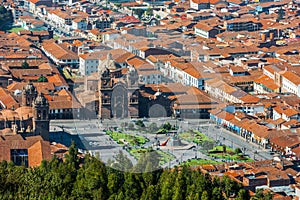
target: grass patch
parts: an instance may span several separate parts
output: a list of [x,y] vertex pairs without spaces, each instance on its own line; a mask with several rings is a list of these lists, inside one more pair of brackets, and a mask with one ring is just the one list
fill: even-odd
[[24,28],[20,27],[13,27],[15,28],[10,28],[12,29],[8,30],[8,32],[12,32],[17,33],[20,31],[25,30]]
[[197,144],[200,144],[205,141],[214,142],[214,140],[213,140],[204,134],[198,131],[190,131],[188,132],[184,132],[177,135],[180,137],[180,138],[189,142],[193,142]]
[[123,133],[112,131],[107,131],[106,134],[107,134],[114,140],[118,142],[116,143],[123,144],[127,144],[131,146],[137,146],[142,145],[149,141],[150,140],[142,136],[138,136],[129,134]]
[[152,150],[146,149],[137,148],[129,150],[129,153],[133,156],[138,160],[139,160],[142,155],[147,152],[154,153],[152,154],[156,153],[155,156],[157,156],[158,154],[159,164],[160,165],[162,165],[171,161],[175,159],[175,156],[169,153],[160,150],[156,150],[150,149]]
[[[213,149],[209,150],[209,153],[218,152],[223,152],[224,148],[223,150],[224,147],[219,145],[220,146],[215,146]],[[227,146],[226,147],[226,153],[233,154],[234,152],[235,151],[231,148]]]
[[226,152],[223,151],[223,146],[215,146],[213,149],[209,150],[209,156],[210,156],[214,158],[221,159],[226,161],[230,161],[247,162],[253,162],[253,159],[249,158],[249,157],[242,154],[243,153],[236,154],[234,150],[234,149],[231,148],[226,146]]
[[216,154],[210,154],[208,155],[214,158],[221,159],[226,161],[230,161],[245,162],[251,162],[255,161],[247,156],[234,154],[234,155],[220,153]]
[[191,166],[206,165],[211,164],[215,165],[213,164],[222,164],[223,162],[213,160],[197,159],[191,159],[191,160],[183,162],[182,165]]
[[58,35],[54,35],[53,38],[54,40],[58,40],[60,37]]

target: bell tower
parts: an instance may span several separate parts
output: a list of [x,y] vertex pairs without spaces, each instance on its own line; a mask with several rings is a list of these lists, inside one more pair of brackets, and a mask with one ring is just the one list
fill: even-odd
[[23,87],[22,96],[22,106],[31,106],[34,100],[37,96],[37,91],[36,89],[30,81],[25,87],[24,89]]
[[33,131],[34,135],[40,135],[42,136],[44,140],[49,140],[49,105],[48,101],[44,96],[41,92],[33,102],[32,106],[33,112]]
[[113,81],[111,80],[111,76],[110,71],[108,68],[104,68],[100,73],[99,90],[99,109],[98,113],[99,117],[100,118],[104,119],[111,118],[111,97],[112,93]]

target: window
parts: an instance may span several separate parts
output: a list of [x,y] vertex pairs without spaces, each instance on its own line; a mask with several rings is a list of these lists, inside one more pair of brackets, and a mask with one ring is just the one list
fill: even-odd
[[23,165],[27,167],[28,167],[28,150],[26,149],[11,149],[10,152],[11,157],[11,161],[16,165]]

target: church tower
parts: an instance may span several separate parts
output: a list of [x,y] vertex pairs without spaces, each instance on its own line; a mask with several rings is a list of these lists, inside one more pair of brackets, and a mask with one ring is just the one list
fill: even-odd
[[34,100],[37,96],[37,91],[36,89],[31,82],[27,84],[23,89],[22,93],[22,97],[21,102],[22,100],[22,106],[31,106]]
[[40,135],[42,136],[44,140],[49,140],[49,104],[47,99],[41,94],[39,94],[32,104],[33,114],[33,131],[34,135]]

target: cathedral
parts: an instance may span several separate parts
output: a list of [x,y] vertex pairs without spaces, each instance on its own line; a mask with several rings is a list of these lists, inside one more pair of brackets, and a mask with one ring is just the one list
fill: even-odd
[[122,73],[124,69],[118,67],[114,60],[112,59],[112,55],[109,53],[106,60],[99,66],[99,72],[98,70],[100,80],[98,84],[99,98],[99,108],[98,117],[103,119],[106,118],[135,118],[139,117],[139,107],[138,109],[139,101],[139,78],[136,70],[133,66],[126,69],[128,71],[124,74]]
[[39,135],[45,140],[49,140],[49,105],[48,101],[42,93],[38,94],[36,89],[32,83],[28,83],[23,89],[21,94],[17,99],[20,105],[17,109],[4,109],[0,111],[0,135],[14,135],[19,134],[25,137],[28,136],[34,136]]

